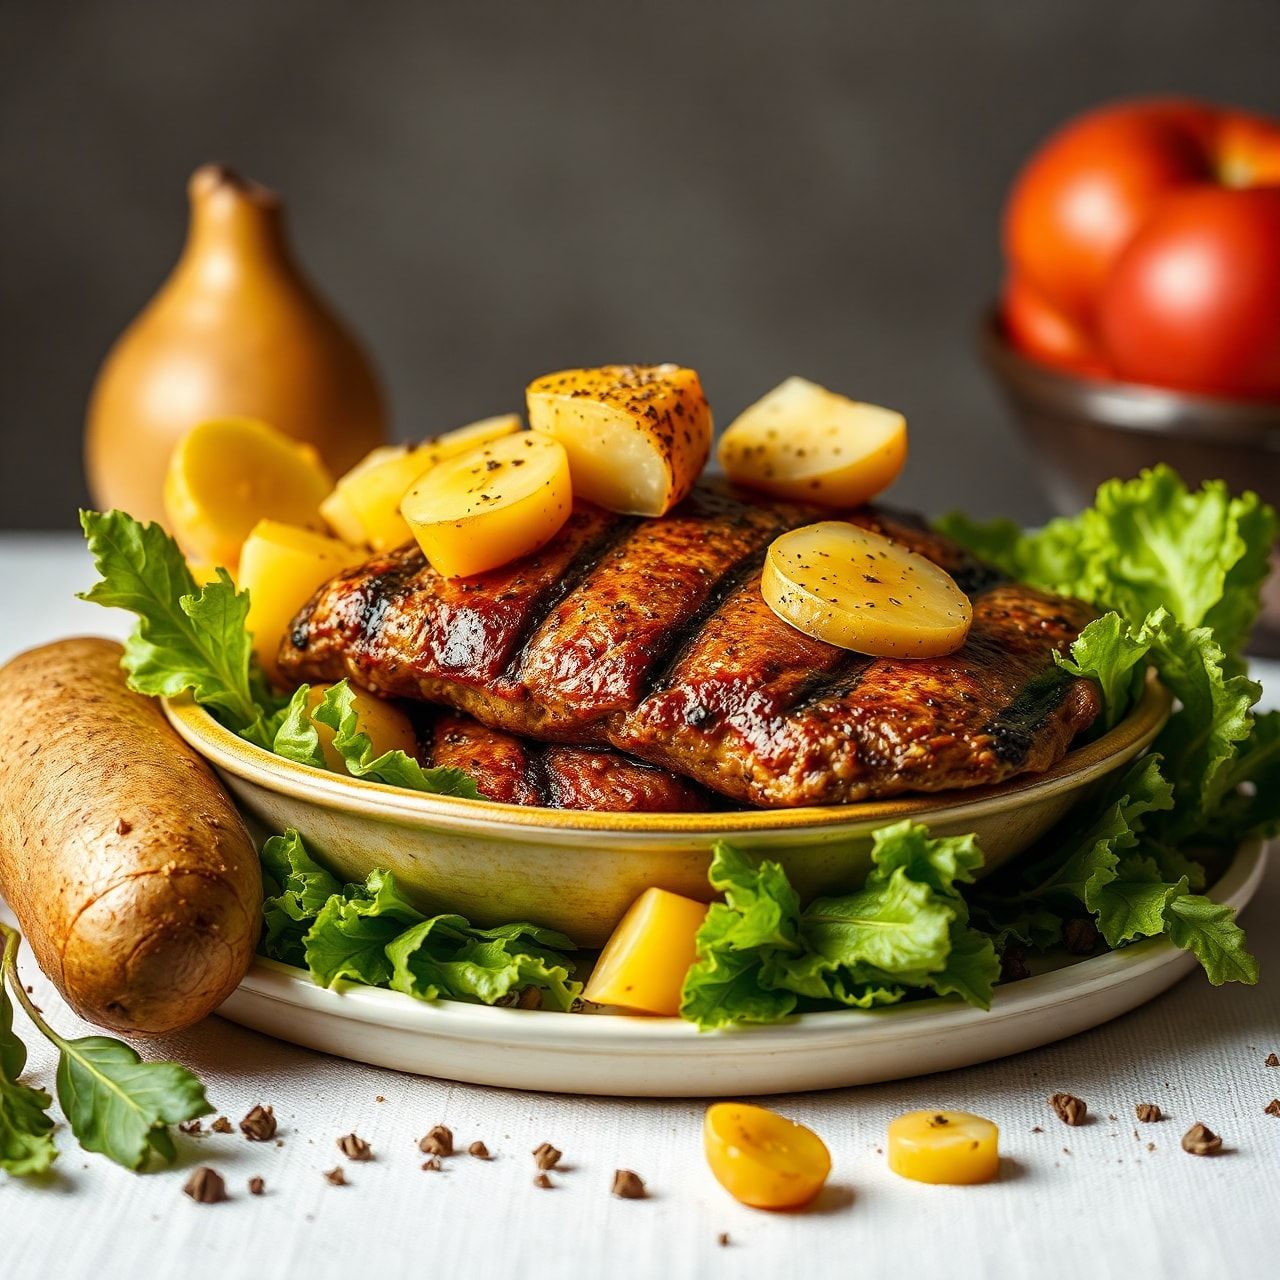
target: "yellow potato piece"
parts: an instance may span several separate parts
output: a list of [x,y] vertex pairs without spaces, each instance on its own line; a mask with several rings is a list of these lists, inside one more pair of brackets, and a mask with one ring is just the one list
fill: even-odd
[[539,433],[519,432],[441,462],[423,476],[404,498],[400,508],[430,564],[445,577],[471,576],[511,562],[538,549],[557,533],[569,516],[573,498],[567,455],[558,441]]
[[776,539],[769,547],[761,584],[764,599],[778,616],[807,635],[839,647],[875,656],[922,658],[948,654],[963,645],[972,621],[972,604],[951,577],[929,560],[876,533],[843,521],[824,521],[795,530]]
[[517,415],[502,415],[472,423],[417,446],[384,446],[375,449],[340,479],[332,492],[321,505],[321,513],[337,535],[352,544],[364,543],[379,551],[398,546],[410,540],[412,533],[400,510],[400,503],[412,485],[438,462],[519,430],[520,421]]
[[332,484],[314,448],[300,444],[265,423],[244,417],[204,421],[185,434],[171,456],[164,488],[165,515],[176,539],[190,559],[235,570],[243,543],[259,519],[268,519],[318,530],[325,528],[319,509]]
[[862,504],[894,482],[907,457],[907,424],[901,413],[869,404],[856,402],[799,377],[791,377],[742,413],[725,431],[717,448],[721,466],[733,481],[774,495],[838,508]]
[[887,1144],[889,1168],[902,1176],[920,1182],[935,1184],[967,1185],[992,1181],[999,1173],[999,1129],[991,1120],[966,1112],[921,1110],[907,1113],[890,1122]]
[[253,649],[264,669],[274,680],[280,678],[275,662],[281,641],[297,612],[318,588],[342,570],[363,562],[365,551],[326,536],[275,521],[261,520],[245,540],[240,558],[238,586],[251,594],[246,626],[253,635]]
[[708,1163],[716,1179],[734,1198],[751,1207],[770,1209],[796,1209],[814,1200],[831,1172],[831,1156],[822,1140],[811,1130],[763,1107],[740,1103],[718,1103],[709,1108],[703,1121],[704,1149]]
[[649,888],[633,903],[603,949],[584,991],[587,1001],[658,1015],[675,1016],[679,1011],[684,980],[696,957],[695,936],[707,913],[708,905],[658,888]]
[[624,365],[569,370],[544,376],[530,384],[526,391],[530,428],[556,437],[567,450],[575,494],[611,511],[647,516],[661,516],[688,494],[709,457],[712,431],[711,414],[696,371],[670,364],[651,366]]
[[[396,706],[352,684],[352,704],[355,710],[357,731],[368,736],[375,756],[399,749],[416,760],[418,752],[417,738],[409,717]],[[313,720],[318,733],[321,749],[328,767],[336,772],[347,773],[342,757],[333,746],[334,729]],[[312,714],[331,685],[319,684],[311,687],[308,696],[308,708]]]

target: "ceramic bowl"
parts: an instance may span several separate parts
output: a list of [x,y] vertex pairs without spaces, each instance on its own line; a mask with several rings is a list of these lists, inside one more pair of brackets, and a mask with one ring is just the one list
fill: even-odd
[[1075,805],[1148,746],[1169,714],[1170,699],[1153,681],[1132,713],[1108,734],[1069,753],[1057,767],[1044,773],[985,788],[842,806],[709,813],[629,814],[567,811],[420,794],[296,764],[243,741],[187,698],[166,700],[165,712],[179,734],[215,767],[246,813],[270,833],[294,827],[337,873],[355,882],[376,866],[391,870],[423,908],[456,910],[482,926],[526,919],[560,930],[585,947],[601,946],[634,898],[651,885],[704,900],[710,896],[706,875],[713,843],[722,839],[780,861],[803,898],[856,888],[866,875],[873,830],[906,817],[924,821],[936,835],[976,833],[990,870],[1030,845]]
[[[1280,403],[1232,400],[1122,382],[1076,376],[1027,358],[1010,345],[993,310],[983,317],[979,334],[984,360],[1002,390],[1031,449],[1042,484],[1053,507],[1061,514],[1073,514],[1092,502],[1097,486],[1113,476],[1130,477],[1159,462],[1169,463],[1191,485],[1222,478],[1235,493],[1251,488],[1272,505],[1280,505]],[[1264,590],[1263,616],[1254,638],[1254,652],[1280,657],[1280,542],[1272,555],[1273,573]]]

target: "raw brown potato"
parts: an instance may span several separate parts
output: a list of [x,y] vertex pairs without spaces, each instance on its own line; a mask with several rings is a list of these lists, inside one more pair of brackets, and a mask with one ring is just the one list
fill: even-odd
[[128,1035],[157,1034],[183,1029],[213,1011],[233,990],[249,968],[260,929],[261,881],[256,851],[229,797],[204,761],[177,737],[154,702],[126,689],[119,644],[99,638],[75,638],[29,650],[0,670],[0,885],[38,962],[72,1007],[88,1021]]
[[651,366],[622,365],[561,371],[535,380],[526,390],[530,428],[557,438],[568,454],[574,494],[612,511],[643,516],[662,516],[689,493],[710,456],[712,417],[696,371],[671,364]]

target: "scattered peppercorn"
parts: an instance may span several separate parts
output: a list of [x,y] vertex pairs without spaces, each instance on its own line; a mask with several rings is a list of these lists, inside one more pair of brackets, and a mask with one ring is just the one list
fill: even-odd
[[563,1153],[547,1142],[543,1142],[533,1150],[533,1154],[537,1168],[544,1171],[556,1168]]
[[258,1176],[253,1176],[248,1181],[248,1189],[251,1195],[258,1196],[262,1195],[265,1190],[265,1183],[262,1177]]
[[212,1167],[200,1166],[195,1169],[183,1187],[184,1193],[198,1203],[217,1203],[228,1200],[224,1179]]
[[1197,1156],[1209,1156],[1218,1154],[1222,1147],[1222,1139],[1202,1123],[1196,1122],[1181,1139],[1181,1145],[1184,1151]]
[[1265,1065],[1268,1067],[1280,1067],[1280,1057],[1275,1052],[1271,1052],[1265,1060]]
[[431,1156],[426,1161],[422,1163],[421,1168],[424,1171],[440,1171],[441,1165],[439,1158],[435,1156]]
[[211,1131],[221,1134],[229,1134],[233,1132],[232,1126],[229,1120],[225,1115],[221,1115],[211,1124]]
[[346,1179],[344,1171],[341,1167],[336,1167],[324,1173],[325,1178],[331,1185],[340,1186],[346,1185]]
[[274,1138],[277,1131],[277,1123],[271,1106],[255,1105],[240,1122],[240,1130],[250,1141],[265,1142]]
[[717,1244],[721,1247],[727,1247],[731,1244],[729,1233],[725,1232],[721,1232],[717,1238]]
[[353,1132],[337,1138],[337,1146],[347,1158],[353,1161],[368,1161],[373,1158],[371,1146]]
[[1273,1099],[1264,1109],[1264,1113],[1275,1117],[1280,1118],[1280,1099]]
[[478,1140],[471,1143],[468,1148],[468,1153],[472,1156],[479,1159],[486,1160],[491,1159],[490,1154],[484,1142]]
[[1087,1104],[1081,1099],[1070,1094],[1061,1092],[1053,1095],[1049,1100],[1050,1104],[1060,1120],[1068,1126],[1076,1127],[1085,1124],[1087,1116]]
[[1144,1123],[1158,1122],[1164,1117],[1159,1105],[1152,1103],[1138,1103],[1135,1107],[1135,1113],[1138,1120]]
[[646,1191],[644,1182],[637,1174],[630,1170],[620,1169],[615,1171],[611,1189],[612,1194],[616,1197],[626,1199],[639,1199],[646,1198]]
[[551,1189],[554,1185],[546,1173],[539,1173],[533,1180],[533,1185],[541,1189]]
[[180,1132],[192,1136],[199,1136],[203,1134],[203,1125],[200,1119],[189,1120],[178,1125]]
[[419,1150],[425,1154],[444,1157],[451,1156],[454,1152],[452,1131],[444,1125],[436,1125],[418,1142]]

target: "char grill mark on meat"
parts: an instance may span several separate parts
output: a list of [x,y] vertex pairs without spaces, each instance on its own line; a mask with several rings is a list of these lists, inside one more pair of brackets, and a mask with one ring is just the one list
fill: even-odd
[[711,798],[693,783],[609,749],[540,744],[484,726],[469,717],[446,712],[437,717],[429,733],[429,757],[431,765],[462,768],[488,798],[510,804],[608,812],[687,812],[707,810]]
[[864,657],[812,639],[775,617],[758,588],[764,551],[775,535],[827,515],[798,504],[741,502],[720,490],[701,489],[665,519],[636,523],[583,506],[545,549],[514,565],[466,580],[441,580],[412,545],[373,560],[323,587],[299,615],[279,661],[297,679],[351,678],[382,693],[445,703],[501,730],[577,746],[610,745],[747,803],[769,806],[840,802],[987,783],[1054,764],[1098,710],[1094,686],[1056,673],[1051,654],[1066,647],[1093,613],[1084,605],[1011,583],[914,518],[865,508],[846,517],[893,538],[945,567],[974,600],[975,620],[967,645],[942,659],[906,660]]

